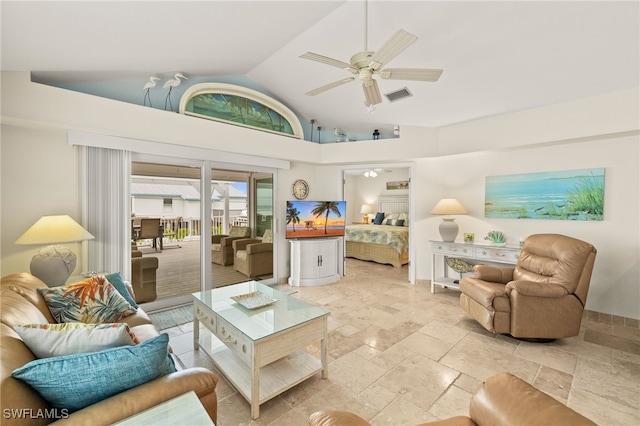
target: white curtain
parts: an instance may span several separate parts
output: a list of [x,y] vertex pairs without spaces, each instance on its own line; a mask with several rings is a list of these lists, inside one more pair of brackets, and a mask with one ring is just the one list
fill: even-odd
[[96,239],[88,241],[87,252],[88,266],[90,270],[107,273],[120,272],[125,279],[130,279],[131,268],[130,255],[131,228],[130,205],[130,181],[131,155],[130,151],[84,146],[83,170],[82,174],[86,180],[84,187],[83,221]]

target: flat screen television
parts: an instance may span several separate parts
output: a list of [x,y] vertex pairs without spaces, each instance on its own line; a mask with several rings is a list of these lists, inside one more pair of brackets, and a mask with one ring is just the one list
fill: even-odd
[[309,238],[318,238],[344,236],[345,230],[346,201],[319,201],[296,200],[292,201],[287,201],[286,216],[286,239]]

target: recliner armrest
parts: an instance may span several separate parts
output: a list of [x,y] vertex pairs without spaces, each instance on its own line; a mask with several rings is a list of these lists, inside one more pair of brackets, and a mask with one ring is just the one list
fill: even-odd
[[234,251],[235,250],[246,250],[248,245],[253,244],[259,243],[262,241],[258,239],[244,238],[239,238],[241,239],[237,239],[232,242]]
[[488,265],[474,265],[474,277],[480,279],[484,281],[506,284],[511,281],[512,281],[514,268],[512,267],[500,267]]
[[239,240],[248,238],[246,237],[232,237],[226,236],[220,240],[220,243],[221,247],[232,247],[233,242]]
[[212,244],[220,244],[221,239],[224,238],[228,237],[228,235],[222,234],[215,234],[217,235],[212,235]]
[[273,250],[273,244],[271,243],[263,243],[259,242],[261,243],[253,243],[246,246],[247,254],[250,255],[260,253],[265,253],[272,252]]
[[560,285],[530,281],[511,281],[506,286],[508,292],[515,291],[522,295],[535,297],[558,298],[566,296],[568,294],[566,289]]

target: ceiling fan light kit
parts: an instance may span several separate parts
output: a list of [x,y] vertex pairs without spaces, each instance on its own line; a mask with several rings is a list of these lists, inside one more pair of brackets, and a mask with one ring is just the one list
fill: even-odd
[[367,50],[367,42],[368,6],[365,0],[365,43],[364,50],[353,55],[348,63],[311,52],[304,53],[299,57],[343,69],[350,72],[353,76],[327,84],[307,92],[307,95],[314,96],[355,80],[356,76],[364,83],[362,85],[368,107],[375,105],[382,102],[382,98],[377,81],[373,77],[376,73],[383,79],[437,82],[442,74],[442,69],[404,68],[394,68],[382,69],[386,64],[406,49],[412,44],[417,41],[418,37],[404,30],[400,29],[375,52]]

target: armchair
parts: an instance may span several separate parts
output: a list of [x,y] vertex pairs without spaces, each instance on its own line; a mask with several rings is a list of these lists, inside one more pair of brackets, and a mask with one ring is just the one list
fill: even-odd
[[142,303],[154,301],[157,297],[156,286],[156,273],[159,265],[157,257],[143,257],[141,253],[133,243],[132,245],[131,260],[132,264],[131,273],[131,285],[133,289],[134,300],[138,303]]
[[234,263],[234,254],[232,244],[233,241],[241,238],[247,238],[251,236],[251,228],[244,226],[232,226],[228,235],[227,234],[217,235],[212,235],[212,263],[218,264],[223,266],[227,266]]
[[272,230],[267,229],[261,239],[240,239],[233,241],[234,257],[234,269],[246,275],[250,278],[254,278],[258,276],[273,274],[273,237]]
[[539,234],[529,236],[525,241],[515,268],[498,267],[486,265],[475,265],[475,277],[464,277],[460,283],[460,305],[466,312],[491,333],[508,334],[516,338],[553,339],[575,336],[579,334],[582,316],[587,297],[592,271],[597,251],[591,244],[566,236],[555,234]]

